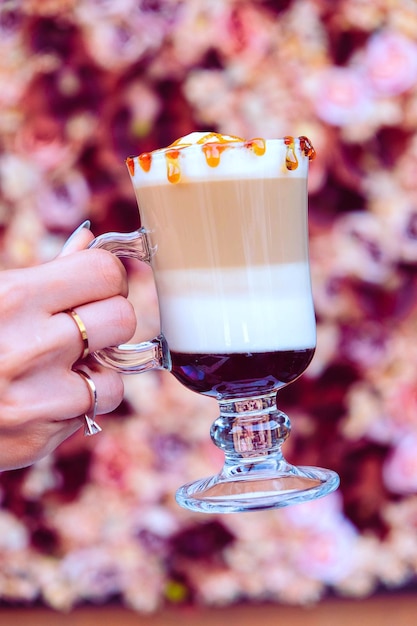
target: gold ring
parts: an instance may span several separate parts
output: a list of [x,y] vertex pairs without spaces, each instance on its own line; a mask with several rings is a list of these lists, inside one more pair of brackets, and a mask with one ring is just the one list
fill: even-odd
[[83,351],[79,359],[83,359],[87,357],[89,353],[89,345],[87,331],[85,326],[83,322],[80,317],[74,309],[70,308],[65,311],[64,312],[72,317],[75,322],[80,333],[83,344]]
[[85,422],[84,433],[85,436],[91,436],[101,432],[102,428],[98,425],[95,419],[97,411],[97,407],[98,403],[96,386],[91,378],[85,371],[78,369],[74,369],[73,371],[81,376],[86,382],[88,386],[92,399],[92,407],[89,412],[84,415]]

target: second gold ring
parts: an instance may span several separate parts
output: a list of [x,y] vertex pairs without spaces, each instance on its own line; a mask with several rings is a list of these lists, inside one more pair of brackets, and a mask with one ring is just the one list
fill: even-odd
[[74,321],[75,322],[80,333],[81,338],[83,343],[83,350],[80,359],[83,359],[87,357],[89,353],[89,345],[87,331],[85,326],[82,320],[78,314],[74,309],[70,308],[65,311],[64,312],[71,316]]

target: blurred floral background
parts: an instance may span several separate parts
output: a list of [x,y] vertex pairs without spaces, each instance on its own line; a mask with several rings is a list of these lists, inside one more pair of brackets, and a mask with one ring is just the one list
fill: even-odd
[[[137,207],[124,163],[125,157],[160,147],[193,130],[213,130],[249,138],[307,134],[318,152],[310,173],[310,224],[312,275],[318,327],[318,349],[312,365],[301,379],[280,393],[280,407],[290,413],[294,430],[285,450],[290,461],[334,468],[341,476],[341,490],[323,500],[273,512],[212,516],[182,511],[174,501],[175,489],[185,481],[218,471],[222,460],[207,436],[218,409],[215,402],[184,389],[166,372],[126,378],[126,399],[114,414],[101,418],[103,433],[89,441],[80,432],[51,456],[30,468],[0,475],[0,603],[42,603],[62,611],[84,603],[117,601],[140,612],[153,612],[165,604],[227,605],[244,600],[304,604],[319,602],[329,594],[358,598],[386,590],[414,588],[417,580],[417,7],[415,0],[29,0],[1,0],[0,13],[0,267],[5,268],[38,264],[56,256],[70,233],[88,217],[96,234],[110,230],[130,231],[138,227]],[[158,331],[158,311],[149,268],[131,262],[128,269],[142,339]]]

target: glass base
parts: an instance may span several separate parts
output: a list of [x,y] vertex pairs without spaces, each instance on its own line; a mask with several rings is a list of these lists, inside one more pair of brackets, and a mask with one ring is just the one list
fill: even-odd
[[265,510],[285,507],[292,504],[304,502],[323,497],[337,489],[340,481],[336,472],[323,468],[302,466],[298,467],[285,463],[285,471],[279,470],[274,472],[258,470],[251,472],[246,470],[243,476],[232,472],[223,472],[215,476],[189,483],[178,489],[176,496],[177,503],[184,508],[199,512],[212,513],[228,513]]

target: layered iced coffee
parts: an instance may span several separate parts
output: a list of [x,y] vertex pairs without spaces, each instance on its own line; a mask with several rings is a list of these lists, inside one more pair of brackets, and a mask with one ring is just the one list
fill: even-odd
[[311,292],[308,256],[307,201],[307,181],[308,161],[313,157],[313,148],[305,137],[270,140],[256,139],[250,141],[212,133],[192,133],[168,147],[127,160],[138,202],[142,226],[146,229],[153,253],[152,262],[159,299],[162,330],[170,349],[173,374],[187,386],[196,391],[219,397],[238,397],[256,393],[267,385],[274,389],[294,380],[304,371],[313,356],[316,338],[315,321]]

